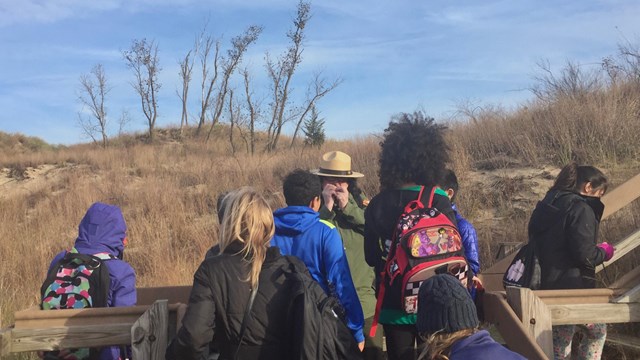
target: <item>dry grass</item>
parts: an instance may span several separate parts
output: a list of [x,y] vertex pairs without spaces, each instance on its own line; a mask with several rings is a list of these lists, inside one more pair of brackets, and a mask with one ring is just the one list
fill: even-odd
[[[374,136],[344,141],[329,141],[321,149],[299,147],[251,156],[241,151],[233,155],[224,135],[218,132],[209,143],[190,137],[189,131],[180,136],[175,129],[162,130],[159,144],[146,145],[132,135],[116,138],[106,150],[90,145],[51,147],[25,137],[0,136],[0,168],[11,176],[11,183],[0,185],[0,319],[3,325],[10,324],[14,311],[37,304],[39,287],[51,258],[59,251],[72,246],[78,224],[88,206],[97,200],[121,206],[129,227],[130,246],[125,250],[125,257],[137,272],[139,286],[188,284],[207,249],[215,243],[217,230],[215,202],[219,193],[244,185],[252,185],[272,196],[276,205],[281,205],[281,178],[294,168],[314,168],[325,151],[339,149],[352,155],[354,169],[367,175],[359,182],[365,193],[372,197],[378,190],[378,169],[379,137]],[[462,182],[458,205],[467,218],[478,227],[483,268],[490,267],[499,242],[524,241],[527,219],[540,195],[532,189],[533,183],[544,189],[555,176],[545,169],[556,168],[572,159],[599,166],[609,175],[615,186],[638,172],[640,166],[637,161],[640,148],[636,138],[640,130],[640,85],[634,81],[622,82],[618,79],[591,91],[561,92],[555,97],[536,100],[513,112],[492,108],[481,109],[451,123],[448,135],[452,153],[452,165]],[[614,242],[640,226],[640,203],[636,203],[602,224],[603,239]],[[608,270],[602,281],[607,282],[625,272],[640,260],[637,251],[629,256],[630,260]],[[513,173],[525,165],[538,175],[534,180]],[[37,179],[31,176],[33,168],[49,164],[46,174]],[[490,171],[493,175],[488,181],[477,176]],[[16,190],[9,193],[9,184]]]

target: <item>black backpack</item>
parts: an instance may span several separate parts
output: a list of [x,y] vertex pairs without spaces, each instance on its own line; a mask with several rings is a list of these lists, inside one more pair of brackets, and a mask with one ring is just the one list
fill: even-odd
[[[91,255],[74,252],[67,252],[57,263],[53,265],[41,287],[41,309],[46,310],[69,309],[78,309],[107,306],[110,283],[110,276],[105,261],[114,258],[106,253]],[[97,359],[101,348],[81,348],[79,349],[70,349],[78,359]],[[59,359],[57,351],[45,352],[45,359]]]
[[504,275],[503,276],[503,286],[505,287],[510,286],[522,288],[528,288],[534,290],[540,289],[541,281],[541,271],[534,244],[530,242],[522,247],[515,256]]
[[342,307],[336,298],[327,295],[320,285],[310,276],[306,267],[301,269],[301,265],[297,265],[287,257],[290,263],[289,271],[284,274],[290,283],[291,295],[289,306],[287,323],[290,325],[288,337],[291,341],[289,355],[289,359],[307,359],[311,360],[324,359],[360,359],[362,355],[354,338],[341,317]]

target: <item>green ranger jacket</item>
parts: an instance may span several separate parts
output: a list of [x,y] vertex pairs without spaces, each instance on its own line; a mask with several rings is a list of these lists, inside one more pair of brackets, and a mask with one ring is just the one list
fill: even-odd
[[364,247],[364,209],[360,208],[351,193],[349,196],[348,203],[342,211],[336,205],[333,211],[329,210],[326,206],[322,206],[319,212],[321,219],[331,222],[338,230],[341,236],[343,243],[353,281],[363,310],[365,319],[374,316],[376,302],[375,293],[373,289],[374,275],[374,270],[365,262]]

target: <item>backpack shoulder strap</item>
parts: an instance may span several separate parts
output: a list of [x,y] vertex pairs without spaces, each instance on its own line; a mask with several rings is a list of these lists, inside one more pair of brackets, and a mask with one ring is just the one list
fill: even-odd
[[433,207],[434,195],[435,197],[436,189],[437,189],[435,186],[431,188],[429,198],[427,204],[427,208],[429,208]]
[[259,281],[255,287],[251,289],[250,295],[247,306],[244,313],[240,331],[239,336],[239,341],[234,355],[234,359],[238,359],[238,354],[243,341],[249,318],[251,317],[250,314],[259,286]]

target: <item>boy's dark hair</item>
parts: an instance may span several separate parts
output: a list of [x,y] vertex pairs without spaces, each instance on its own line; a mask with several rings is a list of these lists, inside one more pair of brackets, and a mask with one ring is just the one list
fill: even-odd
[[313,199],[320,196],[322,191],[320,178],[316,175],[301,169],[296,169],[286,176],[283,183],[283,191],[286,202],[288,206],[308,206]]
[[408,182],[413,182],[419,185],[428,186],[435,186],[442,178],[446,164],[449,159],[449,148],[444,139],[444,131],[447,127],[435,123],[433,118],[427,116],[422,112],[418,111],[411,114],[403,113],[395,116],[384,131],[379,162],[379,177],[381,190],[397,188]]
[[453,203],[456,196],[457,195],[459,186],[457,177],[454,171],[450,169],[446,169],[443,178],[440,183],[440,185],[445,191],[449,189],[451,189],[454,191],[454,195],[451,199],[452,204]]

